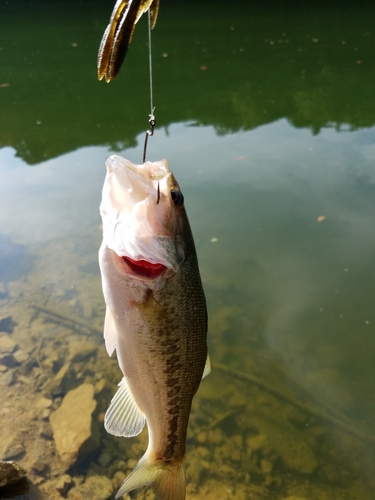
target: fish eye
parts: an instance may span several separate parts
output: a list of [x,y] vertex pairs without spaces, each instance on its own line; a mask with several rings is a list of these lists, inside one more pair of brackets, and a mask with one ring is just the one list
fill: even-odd
[[173,201],[175,206],[182,206],[184,202],[184,197],[181,191],[177,189],[173,189],[172,191],[171,189],[171,197]]

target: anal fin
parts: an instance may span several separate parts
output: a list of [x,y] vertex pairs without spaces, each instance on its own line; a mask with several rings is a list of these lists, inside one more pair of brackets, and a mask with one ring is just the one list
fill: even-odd
[[206,377],[211,371],[211,366],[210,357],[208,353],[207,356],[206,361],[204,369],[202,376],[202,379]]
[[105,416],[104,423],[105,429],[111,434],[116,436],[131,437],[138,435],[142,430],[145,424],[145,418],[138,408],[128,387],[124,377],[119,384],[119,388],[113,398]]

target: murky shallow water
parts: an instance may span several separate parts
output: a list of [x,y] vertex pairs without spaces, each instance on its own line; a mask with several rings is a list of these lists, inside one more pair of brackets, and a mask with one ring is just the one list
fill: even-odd
[[[375,428],[374,381],[374,241],[375,131],[369,110],[345,120],[327,121],[316,136],[316,101],[304,109],[310,128],[294,128],[295,118],[275,116],[263,124],[255,113],[269,102],[249,99],[254,93],[242,68],[238,86],[223,90],[222,109],[217,101],[207,103],[207,115],[186,114],[185,104],[176,104],[176,116],[158,128],[149,143],[149,159],[167,158],[184,192],[188,213],[196,240],[201,271],[209,306],[209,341],[213,371],[202,384],[194,402],[187,445],[188,498],[240,499],[374,499]],[[121,377],[116,360],[107,358],[101,334],[104,312],[97,258],[101,237],[98,208],[106,158],[114,148],[130,160],[141,161],[143,136],[140,118],[121,144],[119,127],[109,134],[104,116],[102,139],[83,127],[86,139],[50,142],[58,157],[25,131],[25,148],[2,133],[0,156],[0,336],[1,454],[11,451],[33,482],[28,498],[113,498],[115,489],[146,449],[147,435],[132,439],[117,439],[107,435],[102,426],[102,417]],[[50,423],[69,390],[81,389],[78,399],[94,405],[92,435],[85,459],[68,469],[58,452]],[[282,19],[259,27],[263,42],[271,46],[268,32],[279,30],[282,41]],[[79,426],[84,415],[74,403],[62,417]],[[214,30],[198,32],[208,45],[218,36]],[[226,122],[228,95],[238,113]],[[154,498],[147,490],[133,493],[132,498]],[[32,104],[25,108],[25,118],[33,120]],[[366,53],[366,36],[362,37],[358,48]],[[307,103],[306,94],[299,93],[297,101]],[[48,130],[37,135],[51,141]],[[71,479],[58,483],[66,471]],[[205,104],[203,96],[197,98],[202,110]],[[114,82],[113,99],[120,92]],[[39,128],[49,119],[42,116]],[[66,127],[61,118],[56,127]],[[22,126],[15,120],[14,132]],[[360,117],[367,128],[359,128]],[[214,65],[220,62],[210,54]]]
[[[284,498],[291,492],[307,498],[371,498],[373,454],[374,405],[370,396],[373,386],[373,256],[373,234],[369,230],[375,221],[371,208],[371,138],[375,131],[338,133],[328,129],[315,137],[282,121],[239,135],[216,136],[212,128],[173,124],[168,135],[158,129],[150,145],[150,155],[159,159],[164,151],[183,188],[195,236],[210,312],[210,348],[214,371],[203,383],[194,405],[189,435],[187,463],[191,497],[214,488],[213,498],[252,498]],[[39,437],[41,427],[48,426],[48,417],[38,405],[39,398],[49,398],[55,411],[66,391],[87,382],[97,386],[98,419],[108,404],[120,376],[116,363],[106,357],[101,336],[104,309],[97,263],[97,252],[101,236],[97,209],[107,148],[84,148],[31,169],[12,157],[12,150],[3,149],[1,198],[5,201],[1,222],[4,249],[16,274],[3,276],[1,315],[18,323],[10,335],[18,344],[19,363],[3,369],[4,417],[11,416],[13,436],[19,436],[20,419],[26,453],[20,461],[30,469],[40,453],[45,463],[49,463],[54,443]],[[109,436],[101,429],[101,446],[81,467],[73,468],[73,475],[99,474],[111,478],[128,467],[146,445],[146,437],[120,441]],[[51,491],[64,466],[55,453],[54,462],[39,488]],[[77,339],[96,343],[88,349],[88,357],[74,361]],[[68,370],[63,383],[49,390],[49,383],[62,367]],[[142,155],[140,147],[122,153],[134,161]],[[183,145],[194,144],[194,154],[182,154]],[[16,270],[27,263],[30,267],[20,276]],[[23,398],[30,393],[30,381],[35,394],[31,400]],[[221,364],[235,369],[230,373],[222,372]],[[110,457],[108,464],[100,465],[102,455]],[[256,379],[243,380],[241,373]]]

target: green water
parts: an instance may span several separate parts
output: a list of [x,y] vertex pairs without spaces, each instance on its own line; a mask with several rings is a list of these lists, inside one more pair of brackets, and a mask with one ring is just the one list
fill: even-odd
[[[155,135],[149,139],[148,159],[166,158],[183,190],[194,235],[209,308],[209,341],[213,370],[201,387],[193,408],[187,444],[188,499],[360,499],[374,499],[375,430],[374,369],[375,335],[375,155],[374,10],[371,2],[311,2],[307,7],[295,2],[250,3],[176,2],[163,0],[153,38]],[[39,437],[39,427],[48,424],[32,406],[25,379],[32,379],[33,397],[51,397],[53,412],[60,404],[65,391],[55,397],[46,393],[45,385],[67,361],[71,338],[93,339],[99,346],[97,356],[71,366],[75,376],[69,390],[85,381],[95,384],[107,378],[108,388],[97,395],[98,413],[106,410],[120,376],[115,361],[107,359],[100,334],[105,313],[96,258],[101,239],[98,208],[105,171],[104,160],[113,150],[140,164],[149,110],[147,35],[145,18],[140,21],[120,77],[108,85],[96,79],[96,52],[111,11],[112,2],[2,2],[0,6],[0,321],[10,315],[17,324],[11,336],[30,357],[14,366],[4,366],[0,374],[0,397],[7,402],[2,415],[2,434],[23,431],[26,452],[17,460],[29,470],[33,484],[28,498],[61,498],[54,483],[65,470],[51,442]],[[139,460],[147,444],[146,436],[132,440],[110,438],[102,428],[100,448],[68,473],[83,481],[92,474],[112,478],[119,469],[126,473],[127,460]],[[57,321],[52,312],[83,322],[93,333],[87,336],[78,326]],[[51,465],[48,474],[38,473],[31,465],[40,456]],[[142,490],[131,498],[153,498]],[[35,317],[35,307],[51,311]],[[228,374],[219,369],[222,364],[236,371]],[[105,453],[111,456],[109,464],[98,458]],[[241,379],[242,374],[256,377],[255,381]]]

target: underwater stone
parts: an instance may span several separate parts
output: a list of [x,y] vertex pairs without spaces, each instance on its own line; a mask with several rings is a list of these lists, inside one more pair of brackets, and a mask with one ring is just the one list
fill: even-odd
[[230,458],[232,462],[240,462],[241,460],[241,450],[239,449],[234,449],[236,450],[231,450],[229,454],[229,458]]
[[0,460],[9,460],[15,458],[19,456],[25,452],[24,446],[19,438],[15,437],[9,436],[8,440],[6,440],[0,453]]
[[42,412],[41,416],[42,420],[47,421],[49,420],[51,412],[51,410],[47,408],[45,408]]
[[42,397],[43,398],[38,399],[36,403],[36,407],[44,409],[49,408],[52,406],[52,401],[53,400]]
[[224,465],[221,465],[218,471],[220,473],[230,476],[236,476],[237,473],[235,469],[232,467],[226,464],[222,464]]
[[259,435],[249,437],[247,438],[246,443],[249,448],[254,451],[260,449],[266,445],[267,443],[267,436],[264,434],[257,434]]
[[115,489],[119,489],[127,476],[123,471],[117,471],[114,475],[112,481],[113,484]]
[[273,466],[272,462],[271,462],[265,458],[264,457],[261,461],[260,465],[262,473],[265,474],[272,472]]
[[200,457],[205,458],[207,458],[208,455],[210,455],[210,451],[205,447],[201,446],[198,446],[196,449],[196,451]]
[[28,360],[30,356],[28,355],[30,354],[20,349],[13,354],[13,356],[16,362],[20,364]]
[[196,484],[199,484],[201,476],[203,472],[203,469],[201,464],[201,460],[200,458],[196,456],[196,457],[190,459],[190,463],[188,467],[186,469],[186,476],[188,479]]
[[2,318],[0,321],[0,332],[13,333],[14,327],[17,326],[17,323],[13,321],[12,316],[7,316],[9,317]]
[[46,368],[50,369],[53,373],[57,373],[60,368],[60,363],[59,356],[57,352],[53,352],[45,358],[43,362],[43,366]]
[[301,432],[294,428],[291,424],[274,422],[264,416],[261,418],[254,418],[253,422],[259,430],[261,434],[267,435],[267,442],[281,459],[287,468],[306,474],[310,474],[315,470],[318,464],[311,447]]
[[102,500],[106,500],[111,497],[114,490],[114,487],[110,479],[104,476],[95,475],[87,478],[85,482],[81,485],[70,490],[68,495],[68,499],[73,500],[85,500],[89,499]]
[[131,470],[137,465],[138,461],[135,459],[128,459],[127,464],[128,469],[132,469]]
[[94,425],[92,415],[96,407],[96,402],[94,398],[94,386],[90,384],[83,384],[75,389],[68,392],[64,398],[61,405],[55,412],[51,414],[50,421],[57,450],[62,459],[65,463],[69,467],[78,462],[87,455],[97,449],[100,443],[100,438],[99,431]]
[[39,458],[37,458],[33,463],[31,467],[32,471],[37,474],[40,475],[45,475],[49,470],[49,465],[41,459]]
[[0,379],[0,384],[5,386],[9,386],[13,384],[15,382],[16,378],[14,371],[9,371],[3,375]]
[[59,479],[57,482],[55,487],[58,492],[64,497],[74,484],[74,482],[72,478],[67,474],[63,474]]
[[207,432],[203,431],[197,434],[196,439],[198,443],[202,443],[202,444],[206,442],[207,440]]
[[97,460],[97,462],[100,466],[104,468],[108,466],[113,459],[113,455],[107,450],[104,450],[99,456]]
[[219,444],[223,443],[227,439],[225,434],[221,429],[217,428],[216,429],[210,430],[208,436],[209,443],[210,442],[214,444]]
[[54,378],[47,382],[44,388],[46,392],[54,396],[59,396],[59,395],[67,393],[69,389],[71,389],[74,382],[74,377],[70,374],[71,363],[67,363],[61,368]]
[[3,334],[0,338],[0,353],[3,354],[12,354],[18,347],[18,343],[14,340],[7,334]]
[[53,434],[51,426],[49,423],[44,423],[40,433],[40,437],[47,440],[52,440],[53,438]]
[[9,486],[15,484],[23,479],[26,475],[26,471],[20,466],[16,462],[12,462],[0,461],[0,487]]
[[72,361],[83,361],[93,354],[97,352],[98,346],[94,342],[86,341],[82,341],[72,340],[69,344],[69,359]]

